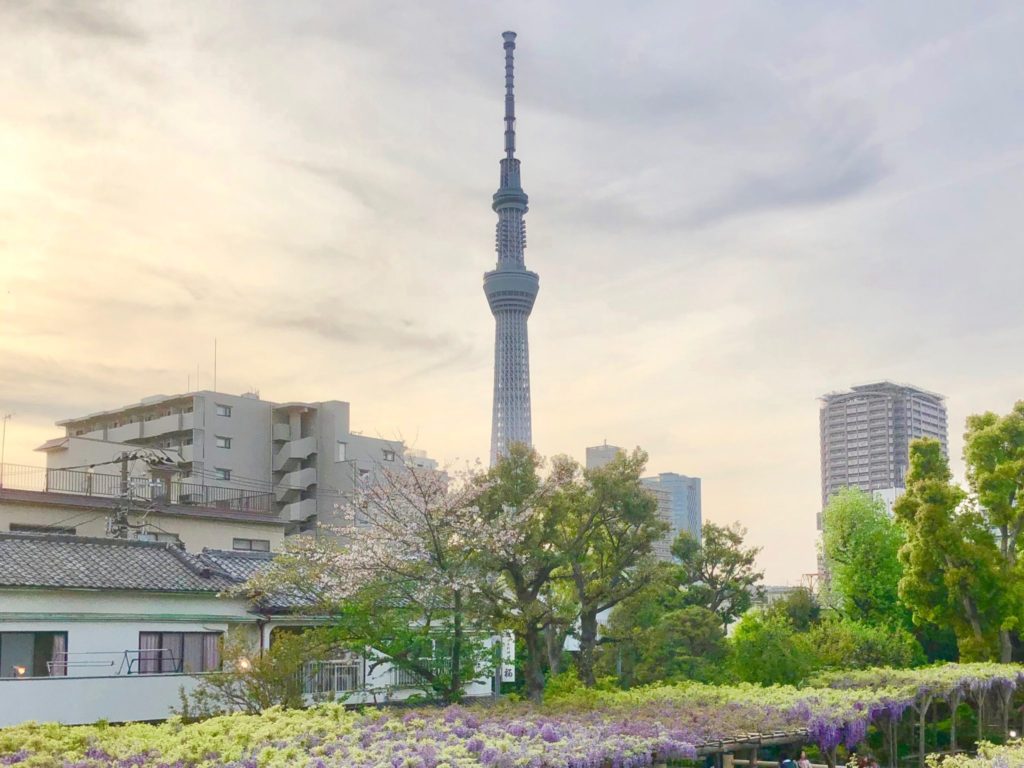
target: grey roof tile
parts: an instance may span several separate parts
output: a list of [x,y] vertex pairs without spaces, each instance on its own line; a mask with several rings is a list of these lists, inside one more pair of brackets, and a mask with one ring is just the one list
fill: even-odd
[[204,561],[169,544],[46,534],[10,534],[0,534],[0,586],[15,587],[128,590],[192,593],[216,593],[234,586],[238,581],[213,563]]

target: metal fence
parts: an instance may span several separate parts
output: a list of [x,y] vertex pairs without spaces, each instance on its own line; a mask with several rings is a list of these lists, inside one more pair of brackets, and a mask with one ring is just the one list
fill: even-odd
[[304,692],[308,695],[318,696],[359,691],[364,687],[363,661],[359,659],[318,661],[307,663],[304,672]]
[[[274,509],[274,494],[268,490],[202,484],[189,480],[166,479],[147,476],[130,476],[128,480],[128,493],[133,500],[161,504],[175,504],[264,513],[272,513]],[[91,472],[86,470],[56,469],[3,463],[0,467],[0,488],[111,498],[123,497],[121,475]]]

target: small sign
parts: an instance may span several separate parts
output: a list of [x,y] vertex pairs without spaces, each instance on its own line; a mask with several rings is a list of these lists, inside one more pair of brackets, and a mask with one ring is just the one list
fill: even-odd
[[502,634],[501,641],[501,657],[500,678],[502,682],[515,682],[515,637],[512,631],[507,631]]

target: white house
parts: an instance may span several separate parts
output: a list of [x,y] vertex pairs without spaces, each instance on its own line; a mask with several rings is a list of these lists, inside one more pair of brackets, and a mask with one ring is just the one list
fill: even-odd
[[[179,702],[179,690],[191,690],[204,673],[220,669],[221,636],[233,627],[252,634],[254,654],[270,647],[276,627],[314,624],[317,620],[299,616],[285,598],[254,607],[241,597],[221,596],[221,592],[240,583],[272,558],[270,553],[213,551],[192,555],[171,544],[63,535],[18,533],[0,535],[0,728],[29,720],[79,724],[104,719],[112,722],[164,719]],[[345,692],[353,703],[405,698],[416,690],[399,670],[381,666],[372,671],[363,659],[309,660],[307,692],[323,696]],[[490,695],[489,681],[469,684],[468,695]]]

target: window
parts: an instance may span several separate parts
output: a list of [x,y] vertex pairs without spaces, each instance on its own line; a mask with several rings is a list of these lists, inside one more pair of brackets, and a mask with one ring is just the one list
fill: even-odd
[[67,632],[0,632],[0,678],[8,677],[21,678],[59,676],[67,676]]
[[226,468],[215,468],[214,471],[216,479],[226,481],[230,481],[231,477],[231,470]]
[[228,405],[216,404],[216,415],[224,417],[231,417],[232,407]]
[[269,540],[255,539],[233,538],[233,549],[240,551],[247,551],[270,552],[270,544]]
[[396,455],[395,451],[387,449],[383,449],[383,457],[385,461],[391,462],[395,461]]
[[76,535],[76,528],[63,526],[52,526],[33,524],[10,523],[9,527],[9,531],[13,533],[42,533],[51,534]]
[[231,449],[232,438],[224,436],[215,436],[216,447],[226,449]]
[[338,462],[346,461],[347,443],[343,441],[337,441],[336,446],[336,456],[335,460]]
[[359,478],[363,478],[369,475],[370,474],[370,470],[369,469],[359,468],[358,471],[358,476]]
[[138,661],[136,670],[138,674],[179,673],[190,674],[200,672],[214,671],[220,669],[220,632],[140,632]]

